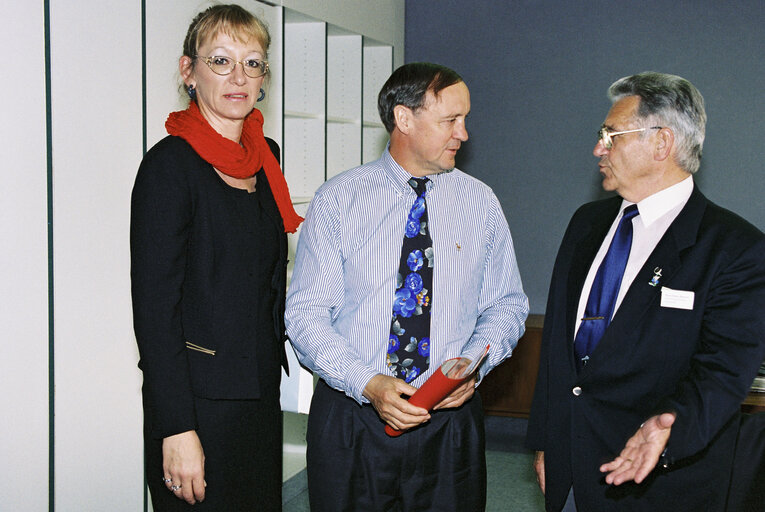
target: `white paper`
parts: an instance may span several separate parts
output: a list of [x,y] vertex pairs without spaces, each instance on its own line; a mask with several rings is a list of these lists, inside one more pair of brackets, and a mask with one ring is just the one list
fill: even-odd
[[661,287],[661,306],[663,307],[688,310],[692,310],[694,305],[694,295],[695,297],[694,291],[676,290],[665,287]]

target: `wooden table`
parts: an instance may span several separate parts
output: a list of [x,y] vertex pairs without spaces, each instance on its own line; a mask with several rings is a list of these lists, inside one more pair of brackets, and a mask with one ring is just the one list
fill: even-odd
[[[481,394],[485,413],[492,415],[524,417],[529,417],[539,363],[544,315],[529,315],[526,324],[526,332],[519,342],[511,357],[489,373],[478,388]],[[765,412],[765,393],[750,392],[741,405],[742,412],[749,413]]]
[[478,388],[482,399],[485,414],[504,416],[528,417],[530,410],[538,371],[544,315],[529,315],[526,321],[526,330],[524,335],[519,341],[511,357],[499,365],[487,375]]

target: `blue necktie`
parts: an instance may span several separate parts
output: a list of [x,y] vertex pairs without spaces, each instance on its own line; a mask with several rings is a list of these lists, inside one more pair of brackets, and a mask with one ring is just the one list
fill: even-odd
[[407,183],[415,189],[417,197],[409,212],[406,224],[393,307],[391,329],[387,354],[387,364],[397,377],[409,382],[428,369],[429,365],[431,307],[432,301],[433,245],[429,232],[427,211],[425,199],[427,178],[421,179],[410,178]]
[[574,342],[577,366],[579,370],[586,364],[609,324],[613,315],[616,300],[630,252],[632,241],[632,218],[639,214],[636,204],[626,207],[609,248],[596,274],[586,305],[585,312]]

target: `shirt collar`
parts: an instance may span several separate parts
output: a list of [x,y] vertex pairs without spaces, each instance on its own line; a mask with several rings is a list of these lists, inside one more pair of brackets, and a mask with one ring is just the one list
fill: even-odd
[[[408,182],[413,176],[395,161],[389,151],[389,142],[385,150],[382,155],[381,159],[384,172],[395,188],[401,194],[405,194],[412,189]],[[435,174],[427,175],[429,182],[426,187],[429,189],[434,186],[437,181],[443,176],[448,174],[452,171],[446,171]]]
[[[678,183],[660,191],[642,200],[638,204],[639,216],[644,226],[648,227],[659,218],[675,208],[686,203],[693,191],[693,181],[692,176],[689,176]],[[627,206],[634,203],[624,200],[622,203],[622,210]]]

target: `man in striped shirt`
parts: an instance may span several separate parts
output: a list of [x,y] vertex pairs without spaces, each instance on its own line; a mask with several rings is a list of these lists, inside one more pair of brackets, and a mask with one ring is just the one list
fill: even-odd
[[[303,225],[287,302],[286,329],[301,363],[320,377],[312,402],[307,435],[308,484],[312,510],[483,510],[486,495],[483,420],[480,398],[474,391],[478,381],[511,353],[523,331],[529,305],[522,288],[508,225],[498,201],[489,187],[455,168],[455,154],[468,137],[465,121],[471,107],[468,88],[456,72],[436,64],[412,63],[397,69],[382,88],[377,101],[382,121],[390,134],[390,144],[378,160],[347,171],[326,182],[316,193]],[[405,379],[396,378],[388,347],[396,328],[394,301],[401,279],[399,270],[405,227],[414,203],[424,197],[427,210],[427,228],[433,248],[423,256],[433,268],[428,341],[426,371],[405,370]],[[488,344],[491,350],[476,375],[445,398],[431,412],[408,403],[402,395],[410,396],[445,361],[453,357],[479,358]],[[409,181],[428,177],[419,198]],[[397,438],[384,435],[384,424],[407,432]]]

